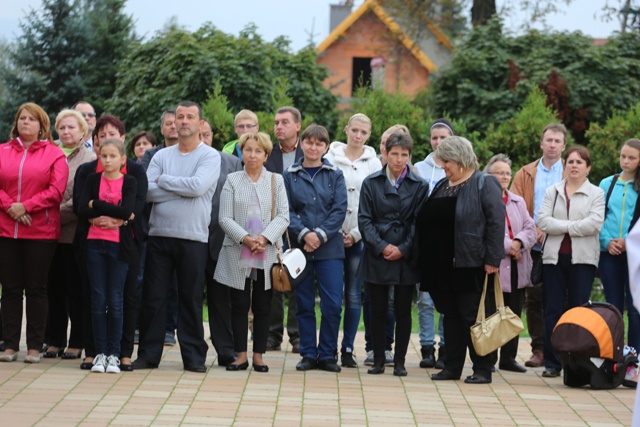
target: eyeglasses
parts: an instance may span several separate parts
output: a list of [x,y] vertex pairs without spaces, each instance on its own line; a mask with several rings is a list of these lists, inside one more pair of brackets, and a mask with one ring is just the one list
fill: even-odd
[[96,114],[94,113],[81,113],[84,118],[90,117],[91,118],[95,118],[96,116]]
[[490,174],[494,175],[506,177],[511,177],[512,175],[512,173],[510,172],[502,171],[500,172],[493,172]]
[[248,124],[246,125],[235,125],[235,128],[241,130],[248,130],[257,126],[257,124]]

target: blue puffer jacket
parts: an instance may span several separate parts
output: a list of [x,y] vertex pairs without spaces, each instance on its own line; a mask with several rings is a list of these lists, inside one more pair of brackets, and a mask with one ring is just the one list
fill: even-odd
[[[302,249],[308,260],[344,259],[344,247],[342,235],[340,231],[346,215],[347,197],[346,187],[343,173],[325,159],[319,171],[312,178],[302,166],[303,157],[285,171],[283,175],[289,202],[290,218],[289,233],[291,240],[292,246]],[[304,252],[304,237],[311,232],[316,232],[321,242],[320,248],[311,253]]]

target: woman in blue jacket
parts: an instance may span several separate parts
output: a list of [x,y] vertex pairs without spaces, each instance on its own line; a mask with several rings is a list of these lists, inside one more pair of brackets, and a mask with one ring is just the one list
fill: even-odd
[[627,263],[626,239],[628,232],[637,221],[640,210],[636,208],[640,186],[640,139],[630,139],[622,146],[620,154],[620,165],[622,173],[610,176],[602,180],[599,186],[606,194],[605,220],[599,236],[601,250],[599,264],[599,269],[607,302],[611,303],[624,315],[625,303],[628,311],[628,330],[627,343],[636,349],[640,349],[640,316],[633,304],[629,286],[629,277]]
[[[323,158],[329,146],[330,141],[328,132],[323,126],[311,125],[300,136],[303,157],[284,172],[284,179],[289,202],[290,220],[289,230],[292,246],[301,248],[306,256],[309,275],[296,289],[297,317],[300,334],[300,352],[302,359],[295,368],[300,371],[320,369],[332,372],[340,372],[340,368],[336,362],[335,350],[337,346],[343,295],[344,247],[341,231],[341,227],[346,215],[347,195],[343,173]],[[314,277],[318,282],[318,292],[320,296],[321,320],[319,340],[316,339],[315,294]]]

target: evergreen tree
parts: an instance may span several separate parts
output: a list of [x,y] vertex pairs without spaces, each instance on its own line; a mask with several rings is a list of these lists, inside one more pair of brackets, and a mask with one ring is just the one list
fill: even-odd
[[122,13],[126,0],[43,0],[39,9],[32,8],[20,25],[22,34],[9,52],[9,63],[0,63],[0,87],[4,87],[4,95],[0,100],[0,140],[5,141],[18,106],[23,103],[31,101],[40,105],[50,116],[53,122],[58,112],[82,99],[91,102],[99,113],[106,99],[111,97],[115,89],[115,77],[117,62],[128,53],[129,46],[134,38],[132,31],[133,24],[132,19]]

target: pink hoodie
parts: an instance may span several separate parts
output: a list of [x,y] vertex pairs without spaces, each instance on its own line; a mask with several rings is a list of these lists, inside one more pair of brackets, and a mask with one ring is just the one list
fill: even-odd
[[[57,240],[60,236],[60,205],[67,183],[69,171],[65,156],[61,149],[47,140],[34,141],[26,151],[20,139],[16,138],[5,144],[0,145],[0,237],[19,239],[46,239]],[[21,202],[32,217],[32,223],[29,227],[12,219],[7,212],[11,205],[16,202]]]

